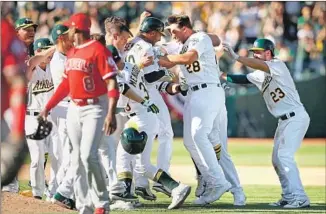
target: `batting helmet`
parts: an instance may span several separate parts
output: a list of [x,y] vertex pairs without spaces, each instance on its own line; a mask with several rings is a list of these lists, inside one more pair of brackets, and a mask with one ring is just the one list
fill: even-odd
[[273,56],[274,56],[274,51],[275,47],[274,43],[270,40],[262,38],[263,39],[256,39],[253,45],[253,47],[249,49],[249,51],[264,50],[269,50],[271,51]]
[[163,36],[164,34],[164,24],[160,19],[153,17],[147,17],[142,23],[140,29],[141,32],[145,32],[156,31],[160,32]]
[[147,140],[148,137],[146,133],[142,131],[143,132],[138,132],[135,128],[131,127],[124,130],[121,135],[121,143],[123,147],[126,152],[133,155],[142,153],[145,147]]

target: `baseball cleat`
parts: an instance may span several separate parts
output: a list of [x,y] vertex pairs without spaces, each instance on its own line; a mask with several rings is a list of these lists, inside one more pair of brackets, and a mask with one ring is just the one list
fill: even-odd
[[38,200],[42,200],[42,197],[40,196],[34,196],[34,198]]
[[294,200],[290,202],[288,202],[285,206],[284,204],[283,208],[292,209],[299,208],[303,208],[310,207],[310,203],[309,199],[305,199],[303,200]]
[[230,190],[231,186],[232,185],[228,182],[222,186],[206,187],[206,189],[204,193],[198,198],[194,201],[193,200],[193,204],[200,205],[210,204],[211,203],[217,200],[226,192]]
[[73,200],[69,198],[67,198],[63,196],[59,193],[56,193],[53,198],[54,200],[54,202],[53,203],[58,205],[67,209],[73,209],[75,208],[75,204],[74,200]]
[[149,188],[150,187],[136,187],[135,190],[135,194],[141,197],[145,200],[154,201],[156,200],[156,196],[153,194]]
[[288,205],[288,201],[287,201],[282,198],[279,200],[280,201],[274,202],[269,204],[269,206],[278,207],[282,207],[286,205],[287,203]]
[[245,206],[246,204],[246,198],[245,194],[241,191],[242,192],[238,192],[232,193],[234,198],[234,206]]
[[139,198],[135,196],[126,191],[122,192],[124,193],[110,193],[110,196],[111,200],[120,200],[128,202],[137,201],[138,199]]
[[197,181],[197,185],[196,189],[195,194],[196,197],[200,197],[205,191],[206,184],[204,179],[203,176],[199,175],[198,174]]
[[94,214],[109,214],[109,209],[101,208],[95,208]]
[[176,209],[180,207],[184,202],[190,193],[191,191],[191,187],[187,185],[183,184],[180,183],[178,187],[174,188],[172,191],[172,201],[170,205],[169,204],[168,209]]
[[169,197],[171,197],[171,190],[168,189],[162,185],[153,185],[152,189],[157,192],[163,193],[164,194],[168,196]]

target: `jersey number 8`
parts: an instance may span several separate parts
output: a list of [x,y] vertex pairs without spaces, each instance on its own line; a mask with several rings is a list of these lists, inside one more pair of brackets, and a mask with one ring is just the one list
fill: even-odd
[[85,90],[89,92],[89,91],[93,91],[95,89],[94,85],[94,81],[92,77],[91,76],[87,76],[83,78],[83,85]]
[[199,72],[200,70],[200,65],[198,61],[194,61],[192,64],[186,65],[186,69],[187,69],[189,73],[195,72]]

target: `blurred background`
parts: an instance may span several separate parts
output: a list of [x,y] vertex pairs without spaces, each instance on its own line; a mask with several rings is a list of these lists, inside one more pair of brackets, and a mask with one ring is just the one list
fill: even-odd
[[[294,79],[302,101],[311,117],[311,123],[306,137],[326,137],[326,80],[325,76],[326,54],[326,6],[325,2],[181,2],[52,2],[37,1],[39,2],[12,2],[15,6],[16,10],[9,15],[12,22],[21,17],[26,17],[30,18],[39,25],[35,39],[42,37],[48,37],[55,23],[66,20],[73,13],[80,12],[89,13],[92,23],[91,33],[104,33],[104,27],[103,23],[106,18],[113,15],[125,18],[133,32],[137,28],[140,15],[145,9],[164,21],[168,15],[183,13],[190,16],[195,29],[217,34],[222,40],[230,43],[240,56],[248,56],[249,52],[247,50],[257,38],[264,37],[273,41],[276,46],[276,56],[287,64]],[[273,137],[277,124],[277,119],[273,118],[268,111],[261,95],[256,87],[230,84],[230,88],[227,92],[227,105],[229,122],[228,133],[230,137],[253,137],[258,138]],[[173,126],[176,137],[182,137],[182,107],[184,98],[180,96],[164,96],[170,109]],[[228,57],[224,55],[222,50],[218,48],[216,53],[219,60],[221,71],[237,74],[247,74],[251,70],[238,63],[232,63]]]

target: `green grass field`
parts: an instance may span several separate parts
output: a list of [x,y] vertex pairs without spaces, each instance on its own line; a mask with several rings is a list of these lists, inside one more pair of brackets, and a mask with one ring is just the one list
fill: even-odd
[[[229,152],[235,164],[235,165],[254,166],[271,166],[271,158],[273,146],[273,143],[260,143],[256,140],[252,143],[229,143]],[[304,167],[321,167],[325,166],[326,162],[326,148],[325,144],[312,144],[304,143],[301,147],[297,153],[296,158],[298,165]],[[172,159],[171,165],[176,164],[192,164],[188,151],[185,148],[183,144],[182,139],[174,139]],[[154,144],[152,155],[152,163],[156,163],[157,152],[158,144],[157,140]],[[270,141],[272,142],[272,138]]]
[[[157,194],[158,197],[157,202],[148,202],[141,199],[140,201],[145,204],[143,207],[132,211],[112,211],[112,213],[125,213],[129,212],[138,214],[145,213],[202,213],[275,213],[326,213],[326,186],[306,186],[305,189],[310,198],[312,207],[298,210],[285,210],[285,209],[269,207],[268,203],[276,201],[280,198],[281,188],[277,185],[273,186],[265,185],[244,185],[244,190],[247,197],[247,206],[240,208],[236,208],[232,206],[233,200],[231,193],[226,194],[218,201],[208,206],[202,207],[192,205],[191,203],[195,198],[194,193],[196,185],[192,187],[192,192],[181,209],[171,211],[167,209],[170,199],[161,194]],[[229,151],[235,164],[240,166],[271,166],[271,156],[273,145],[272,143],[260,143],[256,142],[246,144],[238,143],[229,143]],[[325,150],[325,144],[312,144],[304,143],[296,155],[296,159],[299,167],[321,167],[325,168],[326,163]],[[184,147],[181,139],[176,139],[173,145],[173,152],[171,165],[191,165],[192,163],[188,153]],[[156,158],[158,143],[155,141],[152,156],[152,163],[156,163]],[[26,181],[21,181],[21,190],[29,189]]]

